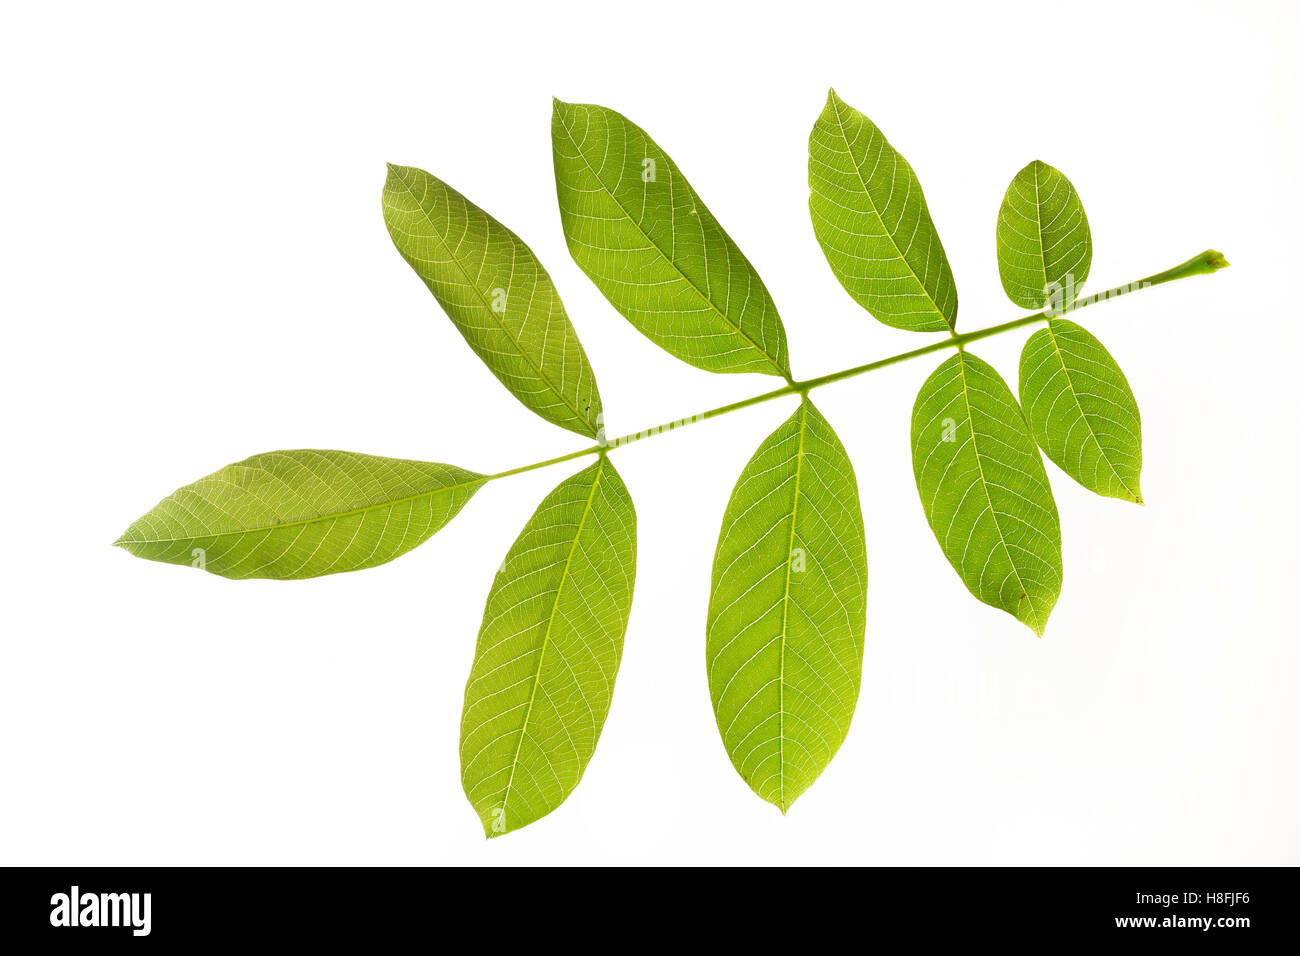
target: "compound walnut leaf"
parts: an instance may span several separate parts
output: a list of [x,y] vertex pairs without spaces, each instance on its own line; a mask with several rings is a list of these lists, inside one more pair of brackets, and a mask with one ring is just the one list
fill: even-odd
[[708,681],[719,731],[733,765],[753,791],[785,812],[826,767],[846,736],[859,692],[864,638],[867,573],[864,530],[854,470],[840,441],[821,413],[806,398],[792,417],[765,439],[743,470],[726,509],[715,557],[707,630]]
[[297,579],[372,567],[393,559],[419,545],[452,519],[488,478],[480,474],[449,465],[329,450],[291,450],[260,454],[224,468],[174,492],[130,526],[114,544],[141,558],[175,564],[191,565],[230,578]]
[[489,838],[521,828],[555,809],[576,787],[592,755],[609,709],[630,610],[635,573],[636,521],[632,500],[615,468],[603,455],[596,463],[562,482],[545,498],[510,549],[490,591],[465,695],[460,746],[463,787]]
[[1102,343],[1076,323],[1060,318],[1050,318],[1046,327],[1034,333],[1027,341],[1021,356],[1019,378],[1021,399],[1032,434],[1049,458],[1078,483],[1098,494],[1140,503],[1141,430],[1138,406],[1124,374]]
[[911,427],[912,455],[917,486],[927,518],[945,554],[973,595],[983,602],[1011,613],[1041,636],[1060,592],[1062,572],[1061,543],[1058,513],[1038,450],[1012,393],[994,368],[961,350],[939,366],[921,387],[914,408]]
[[1018,172],[1007,189],[997,220],[997,249],[1000,278],[1007,295],[1016,304],[1036,311],[1049,306],[1058,312],[1071,304],[1088,276],[1092,257],[1092,246],[1089,225],[1082,203],[1072,184],[1060,171],[1036,159]]
[[549,275],[527,245],[514,233],[448,185],[421,169],[390,165],[383,192],[383,212],[388,231],[398,251],[428,287],[469,344],[491,371],[523,404],[548,421],[584,435],[598,436],[601,404],[594,373]]
[[553,155],[558,201],[568,247],[576,262],[616,309],[650,339],[675,356],[695,366],[713,372],[759,372],[790,377],[785,330],[774,304],[757,272],[700,199],[671,158],[645,132],[618,113],[600,106],[571,104],[555,101],[552,124]]
[[876,318],[889,326],[915,331],[952,331],[957,316],[957,293],[953,275],[916,176],[909,164],[865,115],[843,102],[832,89],[809,138],[809,206],[815,233],[832,270],[847,292]]

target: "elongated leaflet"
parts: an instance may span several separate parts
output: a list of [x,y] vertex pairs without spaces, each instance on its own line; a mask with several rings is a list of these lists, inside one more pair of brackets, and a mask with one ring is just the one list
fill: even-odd
[[1061,542],[1058,513],[1039,454],[1012,393],[995,370],[971,354],[961,350],[940,365],[922,386],[914,407],[911,430],[914,471],[925,514],[945,554],[970,591],[983,602],[1009,612],[1041,635],[1061,589]]
[[455,466],[327,450],[292,450],[262,454],[228,466],[172,493],[130,526],[115,543],[140,558],[193,566],[227,577],[294,579],[372,567],[387,562],[417,546],[450,521],[487,479],[482,475]]
[[489,595],[465,695],[460,748],[463,787],[490,838],[519,828],[554,810],[577,785],[593,753],[610,706],[630,610],[635,573],[636,521],[632,500],[614,466],[602,455],[596,463],[562,482],[539,506],[509,551]]
[[950,331],[956,328],[957,294],[954,278],[914,171],[867,117],[844,102],[832,90],[809,138],[809,203],[815,234],[831,268],[847,292],[876,318],[887,325],[915,331]]
[[708,680],[719,731],[733,765],[753,791],[785,812],[827,766],[847,734],[859,691],[863,650],[867,573],[864,531],[854,471],[842,444],[822,414],[805,398],[792,416],[764,441],[741,473],[726,510],[715,557],[707,630]]
[[421,169],[390,165],[383,193],[383,211],[388,230],[397,249],[432,292],[466,340],[495,376],[526,406],[545,419],[580,434],[596,437],[600,428],[601,404],[593,371],[547,271],[518,236],[445,183]]
[[688,363],[712,372],[758,372],[789,377],[790,371],[784,327],[769,293],[749,261],[729,237],[671,159],[645,132],[615,111],[598,106],[555,101],[552,128],[555,176],[562,223],[573,258],[617,310],[656,344]]
[[1054,317],[1027,340],[1020,361],[1020,396],[1033,437],[1051,460],[1075,480],[1095,493],[1142,503],[1139,481],[1142,454],[1140,414],[1126,377],[1102,343],[1075,322]]

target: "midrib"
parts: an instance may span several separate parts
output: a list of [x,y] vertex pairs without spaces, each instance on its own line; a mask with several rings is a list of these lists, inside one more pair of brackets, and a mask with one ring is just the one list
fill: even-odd
[[[596,472],[578,526],[566,557],[560,580],[556,588],[555,597],[547,623],[539,655],[533,683],[511,766],[510,774],[500,804],[503,815],[507,812],[508,799],[518,765],[523,742],[534,705],[541,674],[561,595],[569,576],[572,560],[594,500],[594,496],[602,477],[606,459],[602,453],[596,466]],[[507,815],[506,820],[507,829],[510,823]]]
[[801,484],[801,476],[804,453],[804,439],[807,421],[807,398],[803,397],[800,407],[799,440],[796,458],[796,470],[791,511],[791,526],[787,554],[785,583],[782,607],[782,617],[778,688],[778,733],[781,789],[780,796],[782,813],[787,809],[785,799],[786,780],[784,722],[784,669],[786,645],[788,640],[788,626],[794,543],[796,535],[797,514]]
[[1003,548],[1016,579],[1020,590],[1028,604],[1035,632],[1040,630],[1037,611],[1020,574],[1018,567],[1007,545],[993,504],[984,472],[976,438],[976,433],[964,363],[965,359],[964,351],[959,351],[957,356],[961,373],[963,398],[967,411],[967,419],[971,429],[971,444],[975,456],[981,484],[998,537],[1000,544]]
[[1131,494],[1137,497],[1137,492],[1128,486],[1107,454],[1093,427],[1090,419],[1079,400],[1078,393],[1074,386],[1054,329],[1052,319],[1048,319],[1046,327],[1054,349],[1066,380],[1067,386],[1090,436],[1094,442],[1102,459],[1107,465],[1116,481]]
[[261,526],[230,531],[192,534],[171,538],[137,539],[120,538],[115,544],[141,544],[172,543],[197,539],[219,538],[236,535],[243,535],[336,520],[394,506],[466,487],[480,485],[489,480],[487,476],[481,476],[471,481],[462,482],[399,498],[395,498],[353,509]]

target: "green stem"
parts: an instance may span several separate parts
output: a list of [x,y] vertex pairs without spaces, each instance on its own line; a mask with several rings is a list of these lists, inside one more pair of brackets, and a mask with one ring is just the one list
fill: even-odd
[[1212,273],[1229,265],[1221,252],[1208,250],[1179,265],[1148,277],[1076,300],[1060,312],[1041,311],[1024,317],[963,334],[952,334],[947,338],[919,348],[804,381],[792,381],[786,386],[644,430],[608,440],[572,453],[494,474],[489,480],[515,475],[588,455],[600,453],[650,437],[789,395],[805,395],[813,389],[861,375],[922,356],[952,348],[962,348],[965,344],[1020,328],[1146,288],[1196,275]]
[[598,452],[602,450],[600,446],[593,446],[584,449],[531,464],[496,473],[486,478],[490,481],[538,469]]

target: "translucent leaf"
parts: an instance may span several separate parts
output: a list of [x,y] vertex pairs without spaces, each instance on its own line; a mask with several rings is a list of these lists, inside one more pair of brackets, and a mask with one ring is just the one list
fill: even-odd
[[914,472],[927,519],[948,559],[973,595],[983,602],[1011,613],[1041,636],[1060,591],[1062,569],[1059,518],[1041,459],[1014,396],[995,370],[969,353],[959,352],[939,366],[921,388],[913,412],[911,434]]
[[715,557],[707,632],[708,681],[719,730],[732,763],[753,791],[785,812],[827,766],[847,734],[859,691],[863,650],[867,572],[864,531],[854,470],[839,439],[818,410],[806,399],[792,417],[765,439],[740,476],[726,510]]
[[1034,310],[1051,307],[1059,312],[1071,303],[1088,276],[1092,257],[1092,246],[1088,222],[1081,200],[1069,180],[1055,168],[1036,160],[1025,167],[1013,178],[1000,209],[997,225],[997,247],[1000,278],[1008,297],[1017,305]]
[[1103,345],[1081,326],[1062,318],[1053,318],[1026,342],[1020,362],[1020,395],[1031,432],[1048,457],[1083,486],[1099,494],[1140,503],[1141,434],[1139,410],[1125,376]]
[[328,450],[291,450],[261,454],[228,466],[174,492],[130,526],[115,544],[145,559],[197,567],[230,578],[297,579],[372,567],[387,562],[416,547],[451,520],[486,480],[485,476],[454,466]]
[[489,369],[523,404],[548,421],[584,435],[597,436],[601,405],[594,374],[550,277],[529,248],[514,233],[449,186],[421,169],[390,165],[383,193],[383,212],[388,231],[399,252],[422,279],[465,338]]
[[570,104],[554,102],[552,133],[555,175],[562,222],[571,255],[613,306],[644,334],[673,355],[697,367],[714,372],[759,372],[790,377],[784,328],[771,297],[753,267],[714,218],[670,157],[641,129],[616,112],[599,106]]
[[612,464],[604,458],[563,482],[546,497],[512,546],[491,588],[465,695],[460,748],[463,787],[489,838],[518,829],[554,810],[577,785],[593,753],[609,709],[629,615],[635,572],[635,511],[628,492]]
[[815,233],[832,270],[848,293],[877,319],[890,326],[915,331],[947,331],[956,327],[957,294],[952,272],[927,207],[920,185],[911,167],[867,117],[846,104],[831,89],[826,106],[813,127],[809,142],[809,204]]

